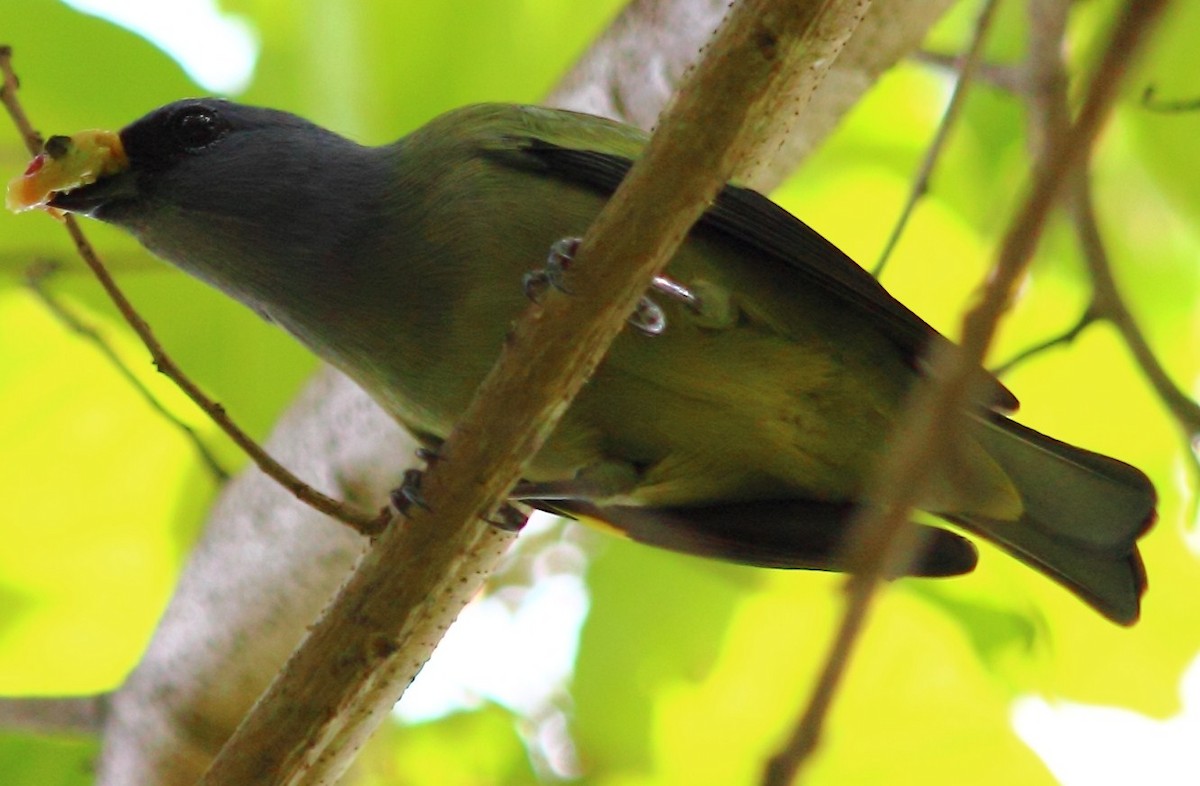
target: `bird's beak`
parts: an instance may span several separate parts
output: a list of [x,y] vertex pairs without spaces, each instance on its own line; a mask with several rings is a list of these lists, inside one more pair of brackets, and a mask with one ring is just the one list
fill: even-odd
[[100,206],[120,196],[127,195],[132,186],[129,162],[119,135],[111,131],[89,130],[74,135],[52,137],[45,143],[43,152],[36,156],[23,174],[9,182],[6,199],[7,209],[17,212],[33,209],[43,209],[58,217],[63,212],[90,213]]

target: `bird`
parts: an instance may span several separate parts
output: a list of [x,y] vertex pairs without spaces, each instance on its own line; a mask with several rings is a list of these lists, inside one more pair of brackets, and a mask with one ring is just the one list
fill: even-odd
[[[194,98],[161,106],[122,129],[54,137],[8,191],[9,208],[80,214],[124,229],[155,255],[244,303],[345,373],[432,452],[447,436],[492,365],[512,324],[546,286],[559,286],[579,238],[645,147],[642,131],[601,117],[532,105],[476,104],[449,111],[391,144],[367,147],[291,113],[213,98]],[[949,341],[892,296],[876,279],[811,227],[756,191],[728,183],[700,218],[513,490],[514,499],[679,552],[763,567],[845,571],[851,519],[909,393],[925,374],[927,352]],[[1011,419],[1018,400],[1000,381],[980,368],[981,392],[968,408],[968,426],[930,480],[918,506],[941,521],[918,524],[924,545],[902,574],[937,578],[971,572],[979,553],[966,534],[981,537],[1050,578],[1116,624],[1136,622],[1148,580],[1137,542],[1155,521],[1156,493],[1147,476],[1127,463],[1056,440]]]

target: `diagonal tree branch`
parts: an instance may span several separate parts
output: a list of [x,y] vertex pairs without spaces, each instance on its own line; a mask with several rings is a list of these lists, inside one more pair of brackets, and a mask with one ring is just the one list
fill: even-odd
[[[103,786],[143,783],[192,785],[339,584],[363,546],[348,528],[329,527],[323,517],[296,501],[255,470],[241,473],[220,496],[151,642],[135,670],[115,694],[105,723],[103,751],[97,765],[97,783]],[[584,58],[550,103],[617,117],[647,128],[725,9],[725,0],[634,0]],[[385,497],[411,459],[415,444],[358,387],[332,368],[319,372],[277,425],[266,447],[297,473],[362,504]],[[799,119],[792,135],[805,142],[766,154],[779,174],[790,172],[887,69],[910,54],[952,0],[877,0]],[[649,84],[640,115],[633,113],[632,88]],[[620,97],[627,111],[609,111],[608,94]]]
[[770,112],[781,110],[782,88],[801,70],[818,80],[859,21],[865,4],[857,0],[796,3],[783,0],[745,0],[735,5],[690,80],[683,87],[639,160],[583,238],[568,288],[575,296],[552,293],[517,323],[491,373],[441,449],[421,488],[429,509],[415,506],[407,520],[386,530],[267,692],[239,727],[201,781],[206,784],[314,784],[335,781],[423,664],[440,636],[492,566],[476,553],[499,550],[512,537],[485,524],[602,357],[653,278],[674,252],[694,222],[758,140],[756,124]]

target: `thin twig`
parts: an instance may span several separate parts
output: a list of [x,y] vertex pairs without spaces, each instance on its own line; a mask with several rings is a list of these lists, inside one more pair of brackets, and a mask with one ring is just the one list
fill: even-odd
[[1079,172],[1071,181],[1070,207],[1072,219],[1091,278],[1099,315],[1117,329],[1137,364],[1157,395],[1181,428],[1186,446],[1184,453],[1188,458],[1193,477],[1200,483],[1200,460],[1196,453],[1200,440],[1200,405],[1183,391],[1170,377],[1154,352],[1119,293],[1112,271],[1112,265],[1100,233],[1091,192],[1090,179],[1086,172]]
[[117,371],[142,397],[151,408],[184,434],[185,438],[193,445],[202,462],[212,474],[219,484],[229,479],[229,474],[193,428],[178,418],[164,406],[125,363],[110,343],[92,326],[86,323],[50,292],[45,281],[60,268],[56,263],[44,261],[31,266],[26,272],[25,283],[45,306],[65,327],[93,345]]
[[[386,512],[373,516],[349,504],[324,495],[303,482],[270,456],[250,437],[235,424],[221,405],[208,397],[182,371],[164,351],[149,326],[140,316],[116,284],[74,218],[70,214],[63,216],[63,222],[78,251],[120,313],[147,348],[158,371],[168,377],[228,435],[251,459],[264,472],[303,502],[369,536],[377,535],[391,518]],[[0,97],[24,139],[31,155],[41,153],[41,137],[32,128],[17,98],[18,80],[11,66],[12,47],[0,46],[0,70],[3,76]]]
[[168,377],[238,445],[264,473],[270,476],[299,500],[369,536],[377,535],[391,518],[387,512],[373,516],[352,505],[327,496],[303,482],[268,454],[248,435],[235,424],[222,405],[207,396],[174,362],[164,351],[149,326],[134,309],[110,275],[86,238],[74,217],[68,214],[63,217],[65,225],[80,254],[127,322],[146,346],[158,371]]
[[818,745],[831,699],[844,675],[852,648],[875,596],[877,587],[907,555],[903,549],[917,539],[907,519],[945,448],[954,443],[963,408],[969,400],[991,340],[1039,240],[1049,212],[1063,188],[1068,173],[1085,161],[1134,56],[1168,0],[1129,0],[1115,28],[1104,56],[1092,79],[1083,108],[1067,134],[1048,139],[1047,154],[1036,162],[1031,188],[1004,237],[979,303],[964,316],[961,348],[937,352],[932,360],[931,382],[919,392],[898,425],[894,439],[865,498],[871,500],[852,533],[856,571],[847,581],[848,605],[815,689],[812,703],[798,721],[786,745],[769,763],[764,782],[769,786],[789,785]]
[[872,272],[877,278],[881,276],[891,255],[910,219],[919,200],[927,193],[933,169],[942,152],[949,137],[949,133],[959,118],[982,55],[983,47],[999,4],[998,0],[987,0],[977,19],[969,46],[959,65],[958,76],[948,103],[900,214]]
[[21,732],[41,734],[83,734],[96,737],[101,733],[108,710],[111,694],[102,693],[88,696],[52,696],[6,697],[0,698],[0,730],[7,732]]
[[1083,313],[1073,326],[1062,332],[1040,341],[1024,349],[1008,360],[992,368],[992,373],[998,377],[1002,377],[1012,372],[1016,367],[1053,348],[1071,343],[1086,329],[1102,317],[1092,303]]
[[0,84],[0,100],[4,105],[22,137],[27,148],[33,156],[41,151],[44,143],[41,134],[34,129],[17,98],[19,87],[19,80],[11,68],[12,48],[7,45],[0,45],[0,70],[4,76]]
[[[1013,95],[1021,95],[1025,90],[1025,79],[1023,70],[1017,66],[999,63],[979,62],[976,67],[974,82],[988,86]],[[961,56],[923,50],[918,50],[912,58],[918,62],[956,73],[960,69]]]
[[1143,92],[1142,99],[1142,106],[1151,111],[1161,113],[1180,113],[1200,110],[1200,98],[1167,101],[1157,98],[1156,89],[1154,85],[1148,85]]

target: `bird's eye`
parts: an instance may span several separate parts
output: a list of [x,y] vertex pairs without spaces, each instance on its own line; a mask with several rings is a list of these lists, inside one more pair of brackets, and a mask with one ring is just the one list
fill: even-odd
[[222,137],[227,129],[227,125],[217,113],[205,107],[193,106],[182,111],[173,118],[171,124],[174,138],[181,148],[188,151],[196,151],[208,146]]

